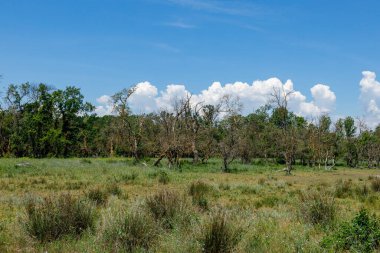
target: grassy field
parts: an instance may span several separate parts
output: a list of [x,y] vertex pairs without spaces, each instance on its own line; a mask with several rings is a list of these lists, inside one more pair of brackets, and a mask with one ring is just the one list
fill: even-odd
[[321,242],[338,230],[342,223],[351,221],[363,207],[371,214],[380,214],[380,183],[377,177],[380,173],[376,170],[363,170],[340,167],[331,171],[297,167],[292,176],[286,176],[284,172],[279,172],[280,166],[248,165],[233,164],[233,173],[220,173],[220,161],[212,160],[206,165],[193,166],[187,162],[177,171],[153,167],[151,161],[135,165],[130,159],[0,159],[0,252],[203,252],[325,252],[338,250],[332,246],[325,246]]

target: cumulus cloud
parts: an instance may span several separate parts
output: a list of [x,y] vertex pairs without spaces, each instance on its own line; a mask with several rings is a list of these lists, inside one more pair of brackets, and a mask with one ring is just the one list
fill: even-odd
[[[289,98],[289,106],[292,111],[299,115],[307,117],[313,117],[333,111],[335,104],[336,97],[333,91],[331,91],[329,86],[318,84],[311,88],[312,100],[308,101],[307,97],[299,91],[295,91],[291,80],[287,80],[284,84],[279,78],[272,78],[265,80],[261,80],[255,81],[251,84],[240,82],[230,83],[223,85],[219,82],[212,83],[209,87],[198,94],[191,94],[184,85],[180,85],[172,84],[167,86],[165,90],[158,92],[157,88],[149,82],[145,82],[137,84],[137,89],[130,99],[130,106],[133,112],[138,113],[148,113],[158,111],[162,109],[170,110],[173,109],[174,102],[191,95],[193,103],[203,102],[205,104],[209,104],[216,105],[224,95],[229,95],[239,98],[243,106],[242,114],[248,114],[267,103],[274,88],[286,91],[293,91]],[[96,110],[103,113],[109,110],[106,104],[108,101],[109,96],[102,96],[97,100],[99,104]]]
[[138,83],[136,86],[136,90],[130,98],[129,103],[129,105],[132,111],[136,113],[149,113],[153,112],[157,109],[156,98],[158,94],[158,92],[157,88],[148,82],[141,82],[143,83]]
[[364,117],[367,123],[371,127],[376,127],[380,122],[380,82],[376,80],[376,73],[369,71],[363,71],[362,74],[363,76],[360,82],[361,93],[360,94],[360,99],[364,106],[365,111],[365,115]]
[[100,97],[96,99],[96,100],[98,104],[95,109],[95,113],[100,116],[109,115],[113,113],[113,107],[111,103],[111,97],[107,95],[104,95]]

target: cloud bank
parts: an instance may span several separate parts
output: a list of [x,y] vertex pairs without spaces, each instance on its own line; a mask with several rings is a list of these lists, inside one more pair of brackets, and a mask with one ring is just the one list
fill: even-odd
[[[159,92],[157,88],[152,84],[148,82],[142,82],[137,84],[137,90],[130,98],[129,105],[134,113],[149,113],[158,111],[162,109],[172,110],[174,102],[191,95],[193,103],[203,102],[205,104],[209,104],[216,105],[224,95],[231,95],[239,98],[243,106],[242,114],[248,114],[267,103],[274,88],[281,89],[285,91],[294,91],[289,98],[289,106],[292,111],[299,115],[306,117],[314,117],[334,111],[336,99],[335,93],[331,90],[329,86],[322,84],[317,84],[310,89],[312,99],[308,100],[306,96],[299,91],[294,90],[294,86],[292,80],[287,80],[284,84],[279,78],[272,78],[265,80],[258,80],[250,84],[243,82],[230,83],[223,85],[219,82],[214,82],[206,89],[197,94],[191,94],[184,85],[172,84],[167,86],[165,90]],[[97,99],[98,105],[95,112],[99,115],[112,114],[112,107],[110,103],[110,96],[104,95]]]
[[380,122],[380,82],[376,80],[376,73],[369,71],[363,71],[362,74],[363,76],[360,82],[360,99],[364,107],[365,113],[364,118],[368,125],[372,128],[377,126]]

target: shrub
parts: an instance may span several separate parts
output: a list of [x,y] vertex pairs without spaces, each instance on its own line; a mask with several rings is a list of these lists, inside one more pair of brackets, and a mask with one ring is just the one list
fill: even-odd
[[380,223],[376,218],[369,215],[366,210],[361,210],[351,222],[346,222],[342,224],[333,234],[325,237],[322,241],[322,246],[326,248],[332,248],[336,251],[340,251],[342,250],[346,251],[359,252],[372,252],[380,249]]
[[42,242],[46,242],[60,239],[62,236],[67,235],[80,236],[83,231],[90,229],[90,230],[94,229],[95,223],[95,211],[92,205],[85,201],[74,198],[67,193],[56,198],[50,197],[45,198],[41,201],[33,200],[29,200],[26,205],[26,214],[25,227],[28,234]]
[[348,180],[342,181],[344,180],[339,180],[336,185],[335,188],[335,196],[339,198],[344,198],[348,197],[352,195],[352,182]]
[[150,212],[156,220],[161,222],[164,228],[173,229],[175,221],[178,217],[184,210],[186,204],[179,194],[173,191],[164,190],[152,196],[151,196],[146,199],[146,204]]
[[376,177],[372,179],[371,182],[371,186],[372,190],[376,192],[380,192],[380,178],[378,177]]
[[108,199],[109,195],[109,193],[108,192],[103,190],[99,188],[95,188],[90,190],[89,190],[86,195],[92,201],[96,203],[96,205],[105,205]]
[[123,217],[117,218],[105,229],[104,234],[104,240],[107,246],[112,249],[112,252],[139,252],[142,250],[149,250],[155,242],[158,236],[157,227],[152,217],[144,212],[130,212]]
[[329,193],[325,192],[318,192],[314,191],[316,192],[306,193],[300,194],[300,200],[299,213],[302,218],[307,222],[314,225],[319,224],[323,225],[327,225],[332,222],[335,218],[336,214],[336,207],[334,199]]
[[204,227],[202,236],[201,240],[202,246],[202,252],[207,253],[228,253],[233,251],[240,239],[241,231],[235,228],[230,220],[229,221],[230,217],[224,213],[219,211],[213,215],[208,223]]
[[168,184],[170,180],[170,178],[167,172],[163,171],[161,171],[160,170],[159,175],[158,181],[163,184]]

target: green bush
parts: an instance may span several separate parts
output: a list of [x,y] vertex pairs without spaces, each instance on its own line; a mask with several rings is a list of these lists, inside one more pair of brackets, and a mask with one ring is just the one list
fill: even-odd
[[90,229],[91,231],[95,226],[95,210],[91,204],[83,200],[75,198],[68,194],[65,194],[58,197],[47,197],[40,201],[33,199],[28,201],[26,205],[26,220],[24,221],[24,225],[28,234],[42,242],[46,242],[56,240],[66,235],[79,236],[81,235],[83,231]]
[[175,222],[179,217],[186,207],[186,204],[183,198],[176,192],[167,190],[164,190],[152,196],[146,198],[146,204],[148,209],[153,216],[157,221],[160,221],[164,228],[171,229],[174,227]]
[[202,252],[207,253],[226,253],[233,252],[240,239],[241,235],[241,230],[235,227],[231,221],[229,216],[222,212],[218,210],[211,218],[208,223],[204,226],[201,240],[202,248]]
[[314,225],[319,224],[323,225],[327,225],[331,223],[335,219],[336,213],[336,207],[334,198],[329,193],[325,192],[319,192],[315,191],[308,193],[301,193],[299,200],[299,216],[307,222]]
[[354,218],[351,222],[345,222],[332,234],[323,238],[322,243],[321,243],[323,247],[331,249],[335,251],[367,252],[372,252],[376,250],[380,250],[380,223],[376,218],[369,215],[366,210],[361,210]]
[[89,199],[98,205],[105,205],[107,202],[109,195],[110,194],[106,191],[100,188],[95,188],[90,190],[89,190],[86,195]]
[[157,240],[158,232],[157,226],[151,216],[140,210],[140,212],[138,211],[128,213],[123,217],[117,218],[105,229],[103,237],[106,244],[108,248],[112,249],[112,252],[136,252],[145,251],[149,250],[156,241]]

